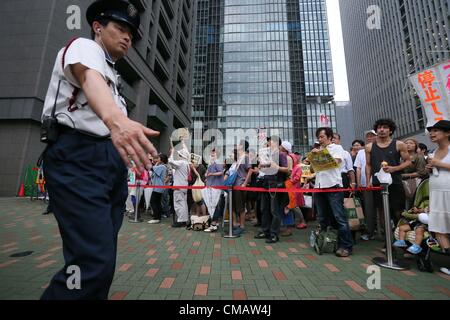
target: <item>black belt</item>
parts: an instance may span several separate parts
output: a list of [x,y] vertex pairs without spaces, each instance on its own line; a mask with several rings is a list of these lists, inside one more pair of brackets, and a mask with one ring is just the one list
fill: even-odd
[[65,125],[58,124],[58,130],[60,133],[75,134],[79,134],[85,137],[93,139],[97,141],[107,141],[111,139],[111,135],[103,136],[99,136],[92,133],[77,129],[75,129]]

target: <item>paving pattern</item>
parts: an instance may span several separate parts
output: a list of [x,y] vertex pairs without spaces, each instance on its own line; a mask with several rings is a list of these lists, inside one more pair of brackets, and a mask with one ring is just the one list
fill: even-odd
[[[257,229],[249,224],[243,236],[233,239],[223,238],[220,232],[210,234],[203,232],[170,228],[171,219],[166,219],[156,226],[145,223],[133,224],[125,220],[119,236],[119,245],[116,274],[110,291],[110,299],[177,300],[255,300],[342,299],[346,300],[369,299],[435,299],[450,300],[450,277],[439,272],[425,273],[418,270],[413,260],[407,260],[411,266],[410,270],[401,272],[380,268],[380,289],[369,289],[367,268],[372,265],[371,258],[384,255],[379,251],[383,242],[375,241],[365,242],[359,241],[354,248],[354,254],[347,258],[339,258],[329,254],[318,256],[308,245],[309,229],[295,230],[293,236],[282,238],[280,242],[268,245],[262,240],[253,239]],[[61,238],[53,215],[41,215],[45,207],[44,203],[23,198],[0,198],[0,299],[19,299],[34,300],[39,298],[51,278],[63,265]],[[31,255],[13,258],[9,255],[26,251],[34,251]]]

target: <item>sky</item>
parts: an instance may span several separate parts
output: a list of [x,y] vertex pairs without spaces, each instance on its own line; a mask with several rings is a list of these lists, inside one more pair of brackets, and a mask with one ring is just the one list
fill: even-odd
[[339,0],[326,0],[327,6],[328,22],[329,26],[330,42],[332,53],[333,70],[335,91],[335,101],[349,101],[349,97],[344,49],[339,7]]

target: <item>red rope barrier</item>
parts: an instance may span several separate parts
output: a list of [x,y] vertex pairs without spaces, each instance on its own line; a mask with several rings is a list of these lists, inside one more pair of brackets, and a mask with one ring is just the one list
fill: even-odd
[[[316,188],[312,189],[303,189],[299,188],[295,189],[281,188],[271,188],[267,189],[265,188],[243,187],[212,186],[158,186],[144,185],[140,185],[140,188],[166,189],[176,189],[180,190],[187,189],[196,189],[196,190],[209,188],[223,190],[229,190],[248,191],[259,192],[282,193],[280,192],[289,193],[323,193],[340,192],[371,191],[381,191],[383,187],[357,188],[338,188],[320,189]],[[130,187],[137,187],[138,185],[127,185]]]

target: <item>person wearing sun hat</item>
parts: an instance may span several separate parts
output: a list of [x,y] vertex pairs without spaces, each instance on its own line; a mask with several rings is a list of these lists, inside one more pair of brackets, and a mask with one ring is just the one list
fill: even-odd
[[83,38],[74,39],[58,52],[43,107],[41,142],[48,143],[42,156],[47,187],[52,203],[52,207],[61,235],[65,265],[52,279],[42,295],[42,300],[106,300],[115,272],[118,234],[122,224],[127,192],[127,167],[133,161],[141,173],[151,166],[147,154],[157,155],[157,151],[147,138],[160,134],[128,118],[125,99],[118,93],[119,78],[114,66],[117,61],[125,57],[138,33],[140,20],[138,10],[127,1],[115,0],[94,1],[87,10],[86,18],[92,30],[91,39]]

